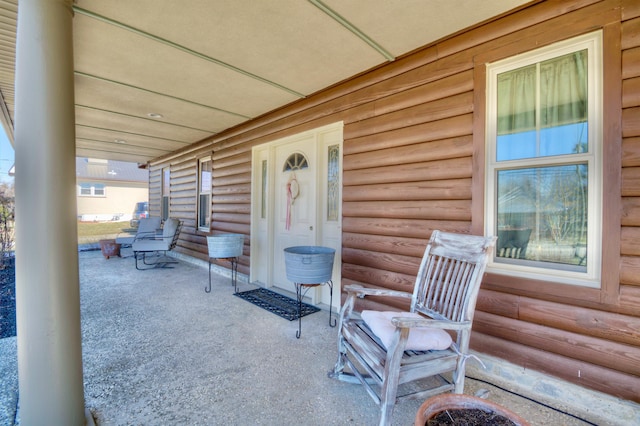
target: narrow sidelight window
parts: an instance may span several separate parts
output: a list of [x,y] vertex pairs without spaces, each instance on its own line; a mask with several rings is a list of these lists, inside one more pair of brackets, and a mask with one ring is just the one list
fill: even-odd
[[211,204],[212,180],[212,162],[210,158],[199,160],[198,199],[198,210],[197,214],[198,218],[198,228],[203,231],[210,232]]

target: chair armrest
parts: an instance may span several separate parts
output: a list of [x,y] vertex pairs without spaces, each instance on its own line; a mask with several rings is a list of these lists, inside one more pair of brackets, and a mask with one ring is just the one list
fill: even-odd
[[[468,328],[471,326],[471,322],[467,321],[461,322],[442,320],[437,320],[426,318],[421,318],[403,317],[402,316],[392,318],[391,323],[397,327],[404,328],[422,327],[455,330],[460,330]],[[401,315],[401,312],[398,313]]]
[[158,236],[162,237],[162,235],[157,233],[157,231],[153,230],[155,231],[138,232],[136,235],[136,239],[154,239]]
[[411,298],[413,294],[405,292],[386,289],[366,288],[356,284],[355,284],[345,286],[343,290],[349,295],[354,294],[359,298],[363,298],[366,296],[386,296],[406,298]]

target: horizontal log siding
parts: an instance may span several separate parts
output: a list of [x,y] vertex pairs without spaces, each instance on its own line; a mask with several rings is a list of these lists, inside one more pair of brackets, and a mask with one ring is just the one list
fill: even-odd
[[[638,315],[640,300],[640,52],[640,8],[636,2],[627,1],[623,10],[623,21],[621,27],[622,71],[622,104],[623,110],[622,117],[623,121],[622,126],[622,173],[621,191],[622,198],[621,229],[620,296],[620,303],[625,309],[634,312]],[[635,2],[634,8],[630,5]],[[637,340],[640,334],[636,333]]]
[[[636,49],[638,42],[638,16],[622,22],[620,40],[622,61],[621,136],[622,168],[620,186],[620,224],[619,251],[620,255],[619,284],[613,293],[615,297],[594,299],[588,290],[574,289],[574,301],[569,294],[562,297],[548,297],[541,301],[541,289],[550,288],[547,283],[531,283],[531,290],[522,290],[515,294],[509,294],[511,277],[492,278],[491,291],[483,288],[480,295],[472,345],[477,350],[504,357],[504,350],[509,351],[509,358],[525,366],[540,363],[536,369],[637,402],[640,398],[637,392],[640,385],[640,322],[638,307],[640,300],[639,282],[640,262],[639,228],[640,212],[637,208],[640,183],[639,150],[638,139],[640,125],[638,103],[640,96],[637,82],[628,80],[636,78],[640,55],[628,55],[624,49]],[[605,133],[605,144],[614,144],[618,141],[614,132]],[[610,386],[605,383],[613,379],[625,381],[625,386]],[[548,362],[533,361],[539,359],[530,355],[541,351]],[[616,2],[609,2],[608,7],[601,9],[605,13]],[[605,235],[603,247],[613,239]],[[606,213],[612,215],[617,213],[609,207]],[[612,25],[609,16],[602,24]],[[605,39],[605,46],[617,46]],[[497,337],[501,345],[493,345]],[[604,172],[616,173],[615,169]]]
[[149,193],[148,197],[149,203],[149,215],[157,217],[161,216],[162,190],[162,169],[152,168],[149,171]]
[[[532,369],[553,375],[570,382],[606,393],[624,398],[628,395],[640,395],[640,381],[636,376],[624,373],[618,370],[602,367],[571,357],[564,357],[558,354],[527,345],[522,345],[493,336],[474,331],[471,338],[471,345],[478,351],[493,354],[523,367],[523,370]],[[563,400],[560,394],[557,399]]]
[[[619,249],[619,287],[604,299],[593,289],[576,288],[560,296],[554,293],[556,285],[537,281],[519,292],[513,292],[514,277],[497,279],[481,290],[472,340],[474,349],[620,397],[640,402],[640,235],[640,9],[633,0],[546,1],[442,41],[355,78],[243,124],[203,142],[150,163],[150,197],[159,198],[159,171],[170,164],[172,173],[171,212],[186,222],[177,250],[198,257],[206,256],[205,237],[195,230],[195,181],[198,153],[213,151],[212,232],[235,232],[250,235],[251,148],[255,146],[338,121],[344,121],[343,184],[342,285],[353,283],[411,291],[424,246],[434,228],[461,233],[481,232],[483,188],[477,184],[484,153],[474,138],[484,114],[476,67],[497,55],[509,56],[568,37],[613,24],[620,26],[620,40],[605,40],[605,46],[620,46],[622,109],[607,112],[620,118],[618,143],[622,158],[619,209],[620,241],[607,235],[604,242]],[[407,307],[389,299],[358,300],[361,307]],[[246,245],[239,271],[249,274],[250,248]],[[152,209],[160,202],[152,198]]]
[[[637,81],[640,74],[640,4],[627,1],[623,10],[623,16],[624,22],[622,28],[623,35],[622,39],[623,57],[623,107],[638,112],[640,89]],[[640,305],[640,256],[627,256],[623,254],[621,261],[621,286],[620,293],[621,303],[637,312]],[[623,148],[622,167],[627,179],[638,180],[628,170],[636,170],[640,163],[640,137],[634,136],[634,130],[627,126],[627,133],[623,139]],[[629,193],[632,189],[627,180],[626,191],[623,191],[623,202],[622,225],[626,227],[640,227],[640,213],[637,207],[640,201]],[[630,118],[628,113],[625,118]]]

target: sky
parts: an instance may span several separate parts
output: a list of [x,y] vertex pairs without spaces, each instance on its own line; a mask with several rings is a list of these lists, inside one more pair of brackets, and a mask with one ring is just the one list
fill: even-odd
[[0,125],[0,182],[13,182],[13,177],[8,175],[9,170],[14,164],[14,150],[5,133]]

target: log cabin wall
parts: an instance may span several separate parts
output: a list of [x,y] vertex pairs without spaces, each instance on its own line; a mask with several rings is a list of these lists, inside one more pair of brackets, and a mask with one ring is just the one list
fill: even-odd
[[[605,185],[602,289],[595,290],[487,274],[483,284],[474,325],[471,348],[562,379],[640,403],[640,3],[634,0],[543,1],[428,46],[412,54],[244,124],[183,150],[150,162],[150,207],[153,215],[160,214],[162,168],[171,167],[170,215],[184,221],[177,251],[206,260],[206,235],[196,229],[197,158],[213,154],[212,233],[233,232],[248,236],[239,272],[249,274],[251,147],[338,121],[344,121],[342,282],[410,291],[427,238],[434,229],[466,233],[483,233],[484,171],[484,64],[598,29],[604,30],[605,80]],[[382,306],[388,301],[378,300],[368,306]]]

